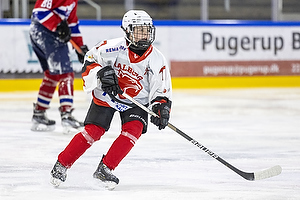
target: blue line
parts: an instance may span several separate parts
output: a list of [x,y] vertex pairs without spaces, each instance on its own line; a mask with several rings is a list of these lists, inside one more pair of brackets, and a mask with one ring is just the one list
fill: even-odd
[[158,20],[153,22],[155,26],[300,26],[300,22],[290,21],[281,22],[267,21],[255,21],[237,20],[213,20],[209,21],[191,20],[178,20],[174,21],[162,20]]
[[0,19],[0,25],[29,25],[30,23],[30,19],[21,19],[9,18],[7,19]]
[[80,20],[79,23],[79,25],[97,26],[121,26],[122,21],[120,20]]
[[[256,26],[300,26],[300,22],[296,21],[258,21],[236,20],[212,20],[208,21],[194,20],[154,20],[153,22],[155,26],[251,26],[249,27]],[[80,20],[79,23],[83,26],[121,26],[121,20]],[[0,25],[29,25],[30,23],[30,19],[18,19],[10,18],[8,19],[0,19]]]

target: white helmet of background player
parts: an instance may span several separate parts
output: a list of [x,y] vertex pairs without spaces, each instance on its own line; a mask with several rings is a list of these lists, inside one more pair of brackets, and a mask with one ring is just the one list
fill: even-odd
[[130,10],[124,14],[122,21],[122,25],[121,27],[125,32],[125,37],[132,49],[133,48],[139,50],[146,50],[153,42],[155,38],[155,28],[153,25],[152,19],[145,11],[139,10]]

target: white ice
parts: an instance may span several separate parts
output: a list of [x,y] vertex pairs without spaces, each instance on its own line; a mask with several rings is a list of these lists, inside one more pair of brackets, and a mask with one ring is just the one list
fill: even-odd
[[[110,145],[120,132],[120,120],[117,112],[110,130],[78,159],[68,172],[67,181],[58,188],[52,187],[49,182],[50,178],[50,172],[59,154],[66,146],[72,138],[73,134],[63,135],[58,108],[58,99],[56,93],[47,116],[58,121],[54,132],[30,132],[32,112],[32,103],[36,100],[37,92],[20,92],[0,93],[0,200],[36,200],[94,199],[101,200],[127,199],[152,200],[170,199],[179,200],[232,200],[300,200],[300,88],[262,88],[255,89],[174,90],[171,123],[236,167],[246,172],[256,172],[277,165],[281,165],[283,170],[279,176],[257,181],[247,181],[216,160],[212,158],[177,133],[168,128],[160,132],[151,124],[147,133],[143,135],[129,154],[113,172],[121,181],[114,191],[107,191],[92,176],[101,158],[102,154],[106,153]],[[83,120],[89,105],[90,97],[81,91],[75,91],[75,109],[74,114],[78,119]]]

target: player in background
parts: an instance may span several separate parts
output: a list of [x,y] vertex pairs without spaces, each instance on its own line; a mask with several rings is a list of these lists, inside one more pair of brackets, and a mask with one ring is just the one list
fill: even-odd
[[[76,13],[78,0],[37,0],[34,8],[32,12],[30,30],[30,36],[32,47],[39,60],[39,61],[44,73],[44,77],[40,86],[36,103],[34,103],[34,107],[32,121],[32,131],[52,131],[55,127],[55,121],[47,118],[46,112],[53,97],[55,90],[58,84],[58,92],[60,104],[59,110],[61,117],[61,122],[65,132],[69,131],[73,128],[79,128],[83,126],[83,123],[78,121],[72,116],[73,106],[73,91],[74,74],[71,61],[70,60],[70,54],[67,43],[71,39],[81,48],[84,53],[88,52],[88,47],[83,44],[83,40],[79,29],[78,18]],[[79,62],[83,63],[84,59],[84,54],[82,55],[76,51]]]
[[113,189],[120,181],[112,172],[130,151],[141,135],[147,131],[148,119],[148,113],[136,106],[122,96],[122,91],[129,95],[142,104],[149,107],[161,117],[151,117],[151,122],[155,124],[160,130],[167,126],[170,114],[171,104],[171,95],[172,91],[169,67],[163,54],[156,48],[152,44],[155,38],[155,27],[153,26],[152,19],[145,11],[135,10],[126,12],[123,18],[121,27],[125,33],[125,37],[117,38],[103,41],[87,52],[84,63],[82,73],[84,84],[84,90],[88,92],[92,91],[93,99],[84,122],[85,127],[84,130],[76,134],[64,150],[58,155],[58,159],[51,172],[52,177],[51,183],[56,186],[65,181],[67,176],[66,172],[73,164],[94,142],[98,141],[101,137],[110,127],[113,116],[116,111],[120,114],[122,129],[120,134],[113,143],[106,154],[102,156],[100,163],[93,175],[93,177],[103,182],[108,189]]

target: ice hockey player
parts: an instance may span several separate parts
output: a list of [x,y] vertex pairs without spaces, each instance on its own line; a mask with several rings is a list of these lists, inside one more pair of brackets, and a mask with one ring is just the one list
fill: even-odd
[[102,41],[88,52],[85,58],[82,75],[84,83],[84,90],[88,92],[92,91],[93,99],[84,122],[85,126],[84,130],[76,134],[64,150],[58,155],[58,159],[51,172],[51,183],[56,186],[65,181],[67,176],[66,172],[81,155],[109,129],[114,113],[118,110],[121,120],[121,132],[109,149],[105,156],[103,155],[99,165],[93,175],[94,178],[98,179],[103,183],[105,187],[111,190],[119,183],[119,180],[112,172],[130,151],[141,135],[147,131],[148,119],[147,112],[136,106],[131,103],[121,95],[123,91],[145,106],[149,106],[160,117],[151,117],[151,122],[155,124],[159,129],[163,129],[167,126],[170,114],[172,88],[169,67],[163,54],[155,47],[152,44],[155,38],[155,27],[153,26],[152,19],[145,11],[139,10],[129,10],[123,17],[121,28],[125,31],[125,37],[118,38]]
[[[70,60],[70,55],[67,43],[71,39],[81,48],[84,53],[88,52],[88,47],[83,44],[83,40],[79,29],[78,18],[76,13],[78,0],[37,0],[34,8],[32,12],[30,30],[30,36],[32,47],[39,60],[39,61],[44,73],[43,79],[39,89],[37,101],[34,105],[31,131],[52,131],[55,127],[55,121],[47,118],[46,112],[53,97],[55,90],[58,84],[58,93],[60,104],[59,110],[61,117],[61,122],[65,132],[69,132],[71,129],[83,127],[83,123],[78,121],[72,116],[73,106],[73,90],[74,74],[71,61]],[[83,63],[85,56],[77,52],[79,62]]]

